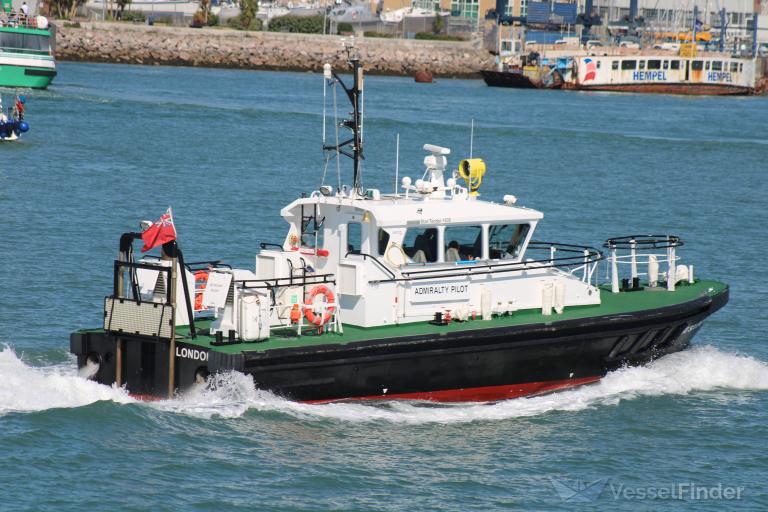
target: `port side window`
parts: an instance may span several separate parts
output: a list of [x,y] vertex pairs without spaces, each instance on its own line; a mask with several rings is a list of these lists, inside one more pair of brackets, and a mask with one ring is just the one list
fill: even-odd
[[437,228],[432,227],[424,229],[414,228],[409,228],[406,232],[403,242],[403,250],[413,263],[431,263],[437,261],[438,250],[438,232]]
[[599,69],[601,68],[601,61],[598,60],[596,63],[596,68]]
[[647,69],[650,70],[657,70],[661,69],[661,60],[648,60],[647,65]]
[[710,70],[710,63],[711,65],[710,61],[705,61],[705,70]]
[[354,254],[361,254],[362,236],[361,224],[358,222],[351,222],[347,224],[347,253]]
[[482,227],[478,225],[469,225],[467,226],[449,226],[445,228],[444,236],[445,246],[445,258],[446,262],[466,261],[480,259],[483,253],[482,248]]
[[703,61],[699,60],[695,60],[692,62],[691,69],[694,71],[701,71],[703,68]]
[[676,60],[672,60],[670,64],[670,69],[675,70],[679,70],[680,68],[680,61]]
[[36,52],[48,52],[50,49],[50,39],[48,36],[27,34],[11,32],[0,32],[0,48],[17,49]]
[[663,69],[665,70],[669,69],[669,61],[664,60],[663,63]]
[[389,232],[383,229],[378,229],[378,251],[379,255],[384,256],[388,245],[389,244],[390,236]]
[[621,63],[621,69],[624,70],[635,70],[636,68],[636,61],[634,60],[623,60]]
[[494,225],[489,227],[489,255],[491,259],[515,259],[519,257],[530,228],[530,224],[505,224],[503,225]]
[[612,60],[612,70],[618,70],[619,68],[619,61],[614,60],[613,62]]
[[738,72],[739,70],[739,64],[736,62],[731,62],[730,65],[730,71],[733,72]]
[[711,66],[712,71],[722,71],[723,68],[722,61],[713,61],[712,64],[712,68]]
[[640,70],[644,70],[645,69],[646,61],[642,60],[640,61],[639,62],[639,68]]

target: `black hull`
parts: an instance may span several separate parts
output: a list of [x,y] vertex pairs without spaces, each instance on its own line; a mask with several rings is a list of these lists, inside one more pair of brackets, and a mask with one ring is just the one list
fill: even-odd
[[[417,336],[305,347],[223,354],[180,342],[176,352],[176,388],[183,390],[193,385],[196,371],[203,369],[213,372],[235,370],[252,375],[257,386],[288,398],[303,401],[326,401],[349,398],[419,398],[445,400],[485,400],[507,398],[593,381],[622,365],[645,363],[663,355],[681,350],[688,345],[705,318],[727,303],[728,289],[721,294],[663,308],[622,314],[482,330],[451,332],[438,336]],[[164,396],[168,386],[168,343],[122,335],[124,350],[122,369],[123,381],[132,394]],[[70,350],[78,356],[78,365],[83,367],[89,354],[98,353],[102,361],[94,380],[109,385],[115,381],[115,335],[98,332],[72,334]]]
[[497,87],[519,88],[526,89],[532,89],[541,88],[542,86],[536,84],[522,73],[518,72],[484,71],[481,71],[481,75],[488,86]]

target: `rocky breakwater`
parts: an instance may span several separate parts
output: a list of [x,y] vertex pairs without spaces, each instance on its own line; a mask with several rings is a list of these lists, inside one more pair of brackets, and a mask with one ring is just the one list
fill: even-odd
[[[135,25],[116,23],[85,23],[79,28],[57,27],[56,57],[60,60],[140,64],[196,66],[251,69],[319,71],[323,63],[328,62],[335,66],[343,66],[342,37],[336,36],[239,31],[227,29],[200,29]],[[355,44],[368,73],[396,75],[412,75],[420,70],[427,70],[439,77],[472,77],[483,69],[493,69],[494,57],[478,45],[468,42],[453,42],[385,39],[377,38],[356,38]]]

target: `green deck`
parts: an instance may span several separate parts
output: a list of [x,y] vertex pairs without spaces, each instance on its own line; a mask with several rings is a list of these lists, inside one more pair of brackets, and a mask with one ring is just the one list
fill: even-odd
[[392,338],[407,336],[458,331],[468,331],[499,327],[552,322],[633,312],[648,309],[654,309],[687,302],[706,295],[713,296],[720,294],[727,289],[727,285],[714,281],[698,280],[693,284],[680,284],[674,292],[663,290],[646,290],[634,292],[611,293],[609,288],[601,288],[601,305],[567,307],[562,314],[542,315],[540,309],[516,311],[513,315],[496,317],[489,321],[477,320],[465,322],[453,322],[449,325],[437,326],[426,322],[422,322],[366,328],[344,325],[344,334],[333,334],[315,335],[312,328],[307,327],[307,334],[300,337],[295,336],[295,331],[273,331],[271,338],[264,342],[242,343],[217,347],[210,344],[215,338],[199,333],[208,331],[210,320],[195,322],[198,334],[195,339],[189,338],[189,327],[180,327],[176,329],[178,341],[203,347],[223,353],[258,352],[279,348],[291,348],[334,343],[343,344],[371,339]]

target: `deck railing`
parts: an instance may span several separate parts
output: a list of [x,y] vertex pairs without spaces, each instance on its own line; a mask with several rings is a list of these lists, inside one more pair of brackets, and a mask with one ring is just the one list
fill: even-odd
[[[527,249],[537,251],[547,251],[547,257],[511,261],[505,260],[480,260],[462,261],[455,264],[424,264],[417,269],[412,269],[412,264],[399,270],[402,277],[369,281],[370,284],[458,277],[477,275],[499,274],[534,269],[555,268],[573,275],[581,274],[580,279],[591,284],[597,275],[597,265],[603,258],[602,252],[592,247],[548,242],[531,242]],[[559,257],[558,253],[567,253]]]
[[[660,276],[659,269],[660,264],[667,264],[666,281],[667,290],[674,291],[677,279],[677,262],[679,258],[676,253],[676,248],[685,245],[683,241],[675,235],[632,235],[607,239],[603,245],[609,252],[611,289],[613,293],[617,293],[622,289],[638,289],[641,275],[645,277],[649,286],[656,286]],[[620,271],[620,267],[630,266],[630,278],[621,278],[627,274]],[[688,268],[688,279],[692,281],[692,270]]]

